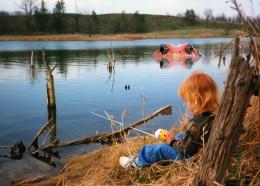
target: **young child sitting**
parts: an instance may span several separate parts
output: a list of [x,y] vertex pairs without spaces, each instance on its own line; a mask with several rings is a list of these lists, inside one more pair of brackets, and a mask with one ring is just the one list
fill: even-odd
[[135,168],[141,168],[158,162],[162,160],[169,160],[184,159],[189,158],[198,152],[201,147],[207,142],[214,117],[217,112],[219,107],[218,90],[217,86],[214,80],[208,75],[204,73],[198,72],[193,74],[184,81],[180,86],[178,92],[179,96],[185,101],[188,109],[193,114],[193,118],[190,121],[187,130],[182,133],[177,134],[174,136],[170,131],[165,135],[166,143],[148,145],[144,145],[136,157],[128,157],[124,156],[120,157],[119,162],[122,167],[126,169]]

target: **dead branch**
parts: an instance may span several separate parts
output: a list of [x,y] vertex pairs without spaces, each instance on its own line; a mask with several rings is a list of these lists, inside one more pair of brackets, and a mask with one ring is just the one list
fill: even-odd
[[54,119],[50,119],[48,122],[43,125],[43,126],[37,133],[33,139],[31,143],[28,148],[29,151],[30,149],[36,141],[37,139],[38,141],[38,137],[46,130],[48,129],[46,128],[50,128],[48,127],[52,124],[52,120]]
[[149,116],[138,121],[130,125],[123,129],[112,132],[107,132],[93,136],[86,137],[76,140],[60,143],[57,144],[57,141],[54,142],[44,147],[40,147],[40,148],[33,152],[33,154],[38,152],[42,150],[45,151],[50,149],[64,147],[68,146],[84,144],[95,143],[104,143],[109,144],[107,143],[113,142],[113,140],[117,141],[119,139],[130,131],[131,129],[141,125],[148,122],[150,120],[151,120],[160,115],[169,115],[172,113],[172,109],[170,105],[168,105],[166,106],[161,108],[156,111]]
[[55,89],[54,80],[52,73],[52,72],[56,67],[55,65],[53,69],[52,70],[49,66],[46,61],[46,57],[45,52],[43,47],[42,52],[42,59],[44,63],[46,70],[46,74],[47,78],[45,79],[47,79],[46,86],[47,95],[48,107],[56,107]]
[[55,145],[56,147],[59,142],[58,138],[57,140],[56,138],[55,140],[51,142],[51,143],[44,147],[41,147],[36,150],[32,152],[31,151],[31,155],[34,155],[41,151],[45,151],[55,148]]
[[53,72],[57,66],[57,63],[51,70],[51,72]]

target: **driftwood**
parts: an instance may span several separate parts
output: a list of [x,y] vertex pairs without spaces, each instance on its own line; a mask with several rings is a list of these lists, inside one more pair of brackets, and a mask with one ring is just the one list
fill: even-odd
[[15,159],[17,160],[22,158],[24,153],[26,150],[26,148],[22,141],[18,140],[20,141],[18,141],[13,145],[4,146],[0,146],[0,148],[6,148],[10,149],[10,153],[9,157],[8,155],[0,155],[0,157],[5,158]]
[[114,51],[112,46],[112,42],[111,45],[111,56],[109,50],[107,50],[108,58],[109,58],[109,62],[107,66],[107,68],[110,73],[114,70],[115,66],[115,58]]
[[51,69],[47,63],[46,61],[46,57],[44,49],[42,49],[42,59],[44,63],[46,71],[46,77],[47,75],[46,81],[47,79],[46,85],[47,95],[48,107],[56,107],[55,89],[54,80],[52,73],[56,67],[56,65]]
[[225,171],[229,164],[230,159],[237,144],[240,136],[243,130],[242,124],[249,102],[252,92],[254,84],[254,69],[250,65],[250,60],[252,60],[251,54],[245,59],[240,56],[240,39],[236,37],[234,54],[232,60],[230,67],[229,75],[227,79],[223,96],[221,101],[220,108],[214,122],[210,137],[204,153],[201,159],[199,169],[197,173],[193,182],[193,185],[200,186],[209,185],[213,185],[217,183],[222,184],[224,180],[225,176]]
[[32,140],[31,144],[29,145],[28,150],[30,150],[30,149],[35,143],[38,139],[41,134],[46,130],[49,128],[52,123],[52,120],[54,119],[50,119],[47,123],[43,125],[43,126],[38,132]]
[[30,64],[31,68],[34,68],[34,51],[31,51],[31,57]]
[[111,44],[111,54],[110,56],[110,51],[108,50],[107,49],[107,53],[109,60],[107,65],[107,69],[109,73],[109,77],[107,81],[105,82],[107,83],[109,82],[112,76],[113,76],[112,84],[111,88],[111,92],[113,91],[115,79],[115,56],[114,51],[112,46],[112,42]]
[[41,150],[45,151],[50,149],[63,147],[75,145],[85,144],[94,143],[98,143],[102,142],[107,143],[111,142],[111,141],[120,139],[131,130],[131,129],[141,125],[148,122],[150,120],[151,120],[159,115],[169,115],[172,113],[172,109],[170,105],[168,105],[166,106],[161,108],[156,111],[149,116],[134,123],[128,126],[123,129],[112,132],[107,132],[93,136],[85,137],[81,139],[60,143],[57,144],[57,141],[48,145],[44,147],[41,147],[36,151],[32,153],[38,152]]
[[34,155],[40,152],[41,151],[47,151],[52,149],[56,147],[54,146],[57,146],[59,142],[59,140],[57,139],[51,142],[51,143],[44,147],[41,147],[36,150],[30,153],[33,155]]
[[34,51],[31,51],[30,66],[30,73],[31,71],[30,76],[31,80],[35,80],[35,71],[34,56]]

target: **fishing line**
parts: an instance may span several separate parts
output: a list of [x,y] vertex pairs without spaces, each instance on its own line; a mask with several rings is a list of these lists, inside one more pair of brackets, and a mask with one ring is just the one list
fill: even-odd
[[[123,128],[125,125],[115,120],[107,118],[107,117],[100,115],[94,112],[91,112],[91,114],[95,115],[104,119],[111,121],[113,121],[113,122],[118,124],[122,126]],[[144,134],[157,138],[155,135],[144,131],[133,127],[128,127],[134,130],[138,131]]]

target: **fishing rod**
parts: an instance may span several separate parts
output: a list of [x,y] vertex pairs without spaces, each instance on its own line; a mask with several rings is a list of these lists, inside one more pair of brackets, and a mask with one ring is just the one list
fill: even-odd
[[[91,112],[91,114],[95,115],[104,119],[111,121],[124,127],[125,125],[122,123],[112,119],[106,117],[98,114],[94,112]],[[157,138],[154,134],[149,133],[139,129],[129,126],[129,128],[130,128],[137,131],[150,136]],[[106,111],[105,113],[107,114]]]

